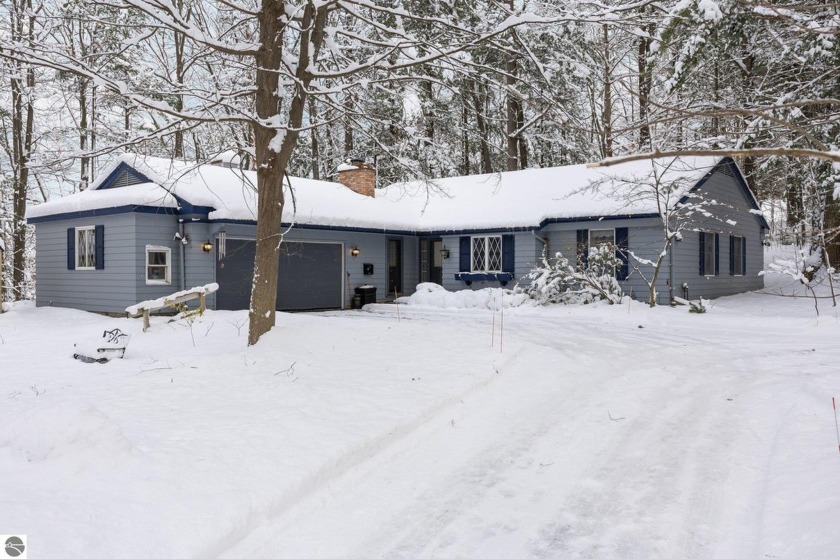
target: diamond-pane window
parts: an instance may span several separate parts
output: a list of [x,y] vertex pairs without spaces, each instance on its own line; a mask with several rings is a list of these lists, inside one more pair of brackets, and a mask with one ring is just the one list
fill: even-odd
[[94,269],[96,264],[95,252],[95,234],[94,227],[81,227],[76,229],[76,269]]
[[487,271],[499,271],[502,267],[502,250],[501,237],[488,237],[487,240],[488,245],[487,254]]
[[485,237],[472,237],[471,271],[476,272],[496,272],[501,271],[502,265],[502,240],[501,236],[487,236]]

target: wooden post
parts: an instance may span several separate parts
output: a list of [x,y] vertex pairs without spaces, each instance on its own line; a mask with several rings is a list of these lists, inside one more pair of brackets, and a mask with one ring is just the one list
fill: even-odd
[[143,332],[146,332],[150,327],[150,308],[149,310],[148,308],[143,310]]
[[198,294],[199,302],[199,313],[202,314],[206,309],[205,296],[205,292],[204,294],[203,292]]

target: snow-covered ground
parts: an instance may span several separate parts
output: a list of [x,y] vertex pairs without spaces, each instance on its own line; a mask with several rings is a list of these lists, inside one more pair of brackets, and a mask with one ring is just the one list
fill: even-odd
[[[840,312],[821,298],[817,317],[812,299],[749,294],[716,300],[705,315],[689,314],[685,307],[649,309],[641,304],[505,309],[502,348],[500,311],[375,305],[361,312],[278,315],[278,326],[254,348],[246,347],[245,312],[209,312],[191,325],[153,319],[151,331],[142,334],[140,320],[116,319],[70,310],[17,304],[0,317],[0,534],[27,534],[31,557],[311,558],[434,557],[646,557],[836,557],[840,548],[840,465],[831,396],[840,396]],[[125,358],[101,365],[72,360],[73,342],[96,338],[117,326],[132,335]],[[794,292],[780,277],[770,277],[768,292]]]

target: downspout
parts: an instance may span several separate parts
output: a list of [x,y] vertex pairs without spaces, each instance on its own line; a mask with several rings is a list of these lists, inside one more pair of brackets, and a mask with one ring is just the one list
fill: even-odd
[[545,252],[547,257],[547,253],[549,248],[549,244],[548,240],[542,237],[538,236],[534,230],[532,230],[532,234],[535,239],[539,241],[543,244],[543,252]]
[[180,238],[179,242],[180,248],[180,261],[181,265],[180,282],[180,290],[183,291],[186,289],[186,281],[185,274],[186,276],[185,255],[185,242],[188,242],[185,236],[183,219],[179,219],[179,232]]

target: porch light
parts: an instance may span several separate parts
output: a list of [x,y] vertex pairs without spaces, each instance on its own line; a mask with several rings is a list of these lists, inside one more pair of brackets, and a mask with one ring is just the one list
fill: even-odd
[[355,257],[359,256],[360,252],[360,248],[359,250],[358,246],[354,245],[350,250],[350,254],[354,257]]
[[203,243],[202,244],[202,250],[205,252],[210,252],[213,248],[213,244],[209,239]]
[[440,251],[441,257],[445,260],[450,258],[450,250],[444,246],[443,247]]

